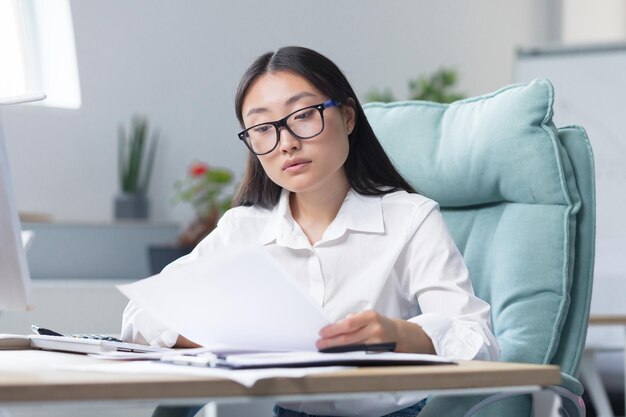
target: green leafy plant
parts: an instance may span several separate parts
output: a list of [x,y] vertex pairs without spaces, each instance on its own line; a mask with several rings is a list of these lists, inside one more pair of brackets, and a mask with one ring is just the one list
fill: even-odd
[[216,227],[217,222],[223,213],[231,207],[232,195],[227,190],[233,179],[233,175],[228,169],[217,167],[211,167],[203,162],[194,162],[189,167],[185,178],[174,183],[175,194],[172,200],[173,205],[183,202],[191,202],[197,217],[187,228],[179,238],[178,242],[180,246],[194,246]]
[[[453,91],[458,81],[458,75],[456,69],[446,68],[441,68],[429,75],[420,76],[414,79],[409,80],[408,85],[409,93],[408,100],[421,100],[445,103],[450,103],[465,98],[465,94]],[[382,91],[375,89],[366,94],[366,101],[392,102],[397,100],[389,88]]]
[[385,88],[384,90],[380,90],[375,88],[366,94],[366,102],[389,102],[396,101],[392,92],[390,88]]
[[157,147],[158,137],[158,133],[154,132],[150,141],[148,141],[148,122],[146,117],[134,116],[131,121],[131,125],[127,136],[124,126],[120,125],[118,128],[118,162],[120,185],[122,191],[126,193],[146,193],[152,172]]
[[441,68],[429,76],[422,76],[409,81],[409,98],[412,100],[421,100],[432,101],[442,103],[450,103],[465,98],[465,94],[451,91],[455,86],[458,80],[457,72],[453,69],[449,69]]

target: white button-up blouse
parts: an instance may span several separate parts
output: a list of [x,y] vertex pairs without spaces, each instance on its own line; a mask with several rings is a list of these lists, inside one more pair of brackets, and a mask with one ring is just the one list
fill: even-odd
[[[166,268],[171,268],[228,247],[262,246],[279,261],[289,275],[321,305],[331,320],[340,320],[349,314],[372,309],[385,316],[404,319],[419,325],[431,339],[437,354],[454,359],[498,360],[499,347],[491,330],[489,305],[474,295],[468,272],[461,255],[452,239],[435,202],[423,196],[400,191],[378,196],[367,196],[349,191],[336,217],[328,227],[321,240],[312,245],[291,214],[289,206],[289,192],[284,190],[277,205],[272,209],[253,207],[237,207],[226,212],[219,222],[218,227],[189,254]],[[172,347],[178,335],[155,320],[131,301],[124,312],[122,334],[123,340]],[[376,401],[382,408],[373,411],[371,404],[359,414],[357,409],[351,408],[354,415],[376,414],[380,415],[410,404],[400,400],[395,407],[384,407],[380,398]],[[296,407],[309,413],[328,411],[328,407]],[[332,408],[336,414],[340,411],[335,404]]]

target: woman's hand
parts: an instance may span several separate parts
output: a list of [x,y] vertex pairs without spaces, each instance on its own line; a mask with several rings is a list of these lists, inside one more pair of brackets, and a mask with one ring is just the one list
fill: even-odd
[[174,346],[176,348],[190,348],[201,347],[201,345],[191,341],[183,336],[179,335],[176,342]]
[[346,318],[322,328],[319,333],[321,337],[316,343],[318,350],[334,346],[362,343],[373,343],[396,342],[396,352],[428,353],[436,354],[431,340],[419,325],[400,319],[393,319],[382,315],[372,310],[368,310],[357,314],[350,314]]

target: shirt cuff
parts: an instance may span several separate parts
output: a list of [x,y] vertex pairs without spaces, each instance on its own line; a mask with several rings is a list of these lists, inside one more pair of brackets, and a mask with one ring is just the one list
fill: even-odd
[[178,334],[161,323],[156,320],[132,301],[131,301],[124,311],[122,329],[122,340],[129,342],[149,345],[153,346],[170,347],[174,346],[178,338]]
[[430,338],[436,351],[437,355],[452,359],[461,360],[481,359],[492,360],[498,358],[491,358],[485,345],[489,345],[490,342],[479,324],[471,321],[461,320],[456,320],[450,317],[444,315],[433,313],[425,313],[410,319],[408,321],[419,325]]
[[156,345],[166,347],[173,347],[178,339],[179,333],[169,329],[164,332],[154,341],[156,343],[149,343],[152,345]]

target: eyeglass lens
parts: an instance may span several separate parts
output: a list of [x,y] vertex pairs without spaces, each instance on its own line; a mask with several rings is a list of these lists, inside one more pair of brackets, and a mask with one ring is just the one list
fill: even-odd
[[[295,136],[300,139],[307,139],[315,136],[321,133],[324,126],[322,113],[318,108],[310,107],[295,112],[286,119],[285,123],[289,131]],[[262,154],[267,153],[273,150],[279,140],[279,128],[271,123],[266,123],[254,127],[246,131],[245,139],[256,154]]]

